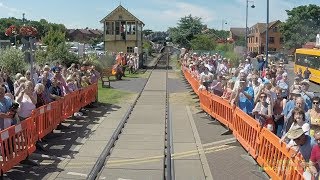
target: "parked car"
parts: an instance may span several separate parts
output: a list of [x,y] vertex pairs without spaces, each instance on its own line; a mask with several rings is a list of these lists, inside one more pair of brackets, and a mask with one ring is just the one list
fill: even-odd
[[288,59],[287,55],[283,54],[285,53],[279,52],[271,51],[269,52],[268,53],[268,59],[271,61],[276,62],[281,61],[286,64],[288,64]]

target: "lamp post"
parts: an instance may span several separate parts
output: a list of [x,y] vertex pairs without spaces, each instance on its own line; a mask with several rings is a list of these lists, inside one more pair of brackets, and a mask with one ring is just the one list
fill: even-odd
[[227,21],[223,19],[222,20],[222,30],[221,31],[223,40],[227,39],[226,38],[225,36],[224,38],[224,31],[223,33],[224,29],[224,25],[227,25]]
[[221,29],[223,32],[224,28],[224,24],[227,25],[227,21],[223,19],[222,20],[222,29]]
[[267,0],[267,16],[266,31],[266,45],[265,50],[266,58],[266,62],[268,65],[268,53],[269,39],[269,32],[268,34],[269,26],[269,0]]
[[245,47],[246,45],[245,49],[246,55],[247,57],[248,49],[248,41],[247,43],[248,39],[247,41],[248,37],[248,12],[249,2],[252,3],[251,8],[255,8],[254,1],[246,0],[246,26],[245,41]]

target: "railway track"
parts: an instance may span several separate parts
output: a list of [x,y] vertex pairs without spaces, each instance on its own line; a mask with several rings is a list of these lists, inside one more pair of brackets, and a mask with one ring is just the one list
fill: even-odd
[[[157,179],[170,180],[174,179],[174,170],[173,161],[171,156],[172,148],[172,129],[169,108],[169,94],[167,86],[169,63],[169,50],[167,50],[161,54],[150,74],[146,83],[143,88],[139,93],[134,102],[123,117],[95,164],[86,178],[92,180],[99,179],[103,176],[106,176],[104,172],[110,170],[109,164],[111,163],[110,158],[115,159],[119,147],[117,145],[126,138],[130,139],[129,143],[125,142],[129,144],[139,143],[140,139],[136,139],[138,133],[143,138],[147,138],[147,136],[153,137],[153,135],[160,135],[155,137],[160,137],[158,143],[157,141],[143,142],[142,146],[148,146],[147,143],[156,144],[160,144],[153,149],[161,150],[160,151],[150,150],[150,154],[146,149],[146,154],[144,158],[132,156],[129,155],[121,158],[118,162],[129,162],[127,165],[131,162],[140,161],[140,165],[144,166],[148,166],[148,162],[151,159],[156,162],[156,168],[154,170],[155,174],[149,174],[143,175],[149,167],[141,168],[139,172],[136,167],[132,168],[138,173],[146,179],[150,179],[152,177],[157,177]],[[146,117],[146,119],[136,118],[137,115],[144,111],[144,109],[148,109],[153,110],[155,115],[152,119]],[[130,149],[126,150],[120,149],[126,154],[130,154]],[[161,112],[154,111],[153,107],[158,108]],[[135,178],[127,175],[121,178]],[[152,153],[161,151],[162,153],[153,155]],[[154,102],[155,98],[159,100],[159,102]],[[138,129],[129,128],[133,126]],[[141,131],[147,131],[147,134],[146,134]],[[122,177],[113,177],[117,179]],[[106,179],[110,179],[107,175]],[[148,129],[149,126],[152,129]],[[155,132],[152,132],[153,128]]]

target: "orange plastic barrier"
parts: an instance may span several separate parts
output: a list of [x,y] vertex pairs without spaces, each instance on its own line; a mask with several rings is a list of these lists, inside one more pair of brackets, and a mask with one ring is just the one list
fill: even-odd
[[299,154],[292,158],[292,150],[287,150],[284,144],[279,143],[280,139],[268,129],[264,128],[253,118],[239,109],[238,107],[234,108],[225,100],[213,94],[210,94],[205,90],[198,91],[199,84],[195,75],[192,75],[187,67],[182,68],[185,77],[194,90],[199,96],[201,108],[215,118],[232,130],[234,135],[246,150],[250,153],[252,157],[256,159],[259,164],[272,179],[298,180],[303,179],[303,168],[301,168],[301,163],[303,160],[302,156]]
[[230,128],[232,131],[233,127],[233,123],[234,109],[229,103],[229,102],[216,95],[212,94],[211,96],[212,100],[212,106],[211,104],[212,110],[212,111],[211,115],[215,118],[217,119],[226,126]]
[[58,124],[56,122],[58,121],[54,118],[58,118],[60,122],[60,117],[56,117],[59,115],[61,116],[61,114],[56,115],[54,109],[58,108],[58,105],[61,104],[57,101],[56,101],[44,106],[42,106],[34,110],[32,116],[34,119],[36,127],[36,130],[38,134],[38,136],[37,136],[39,140],[43,138],[43,137],[51,132],[56,128]]
[[186,69],[183,71],[185,76],[187,80],[191,86],[194,92],[198,95],[199,95],[199,90],[198,92],[199,86],[199,82],[193,77],[192,76],[191,72],[187,69]]
[[18,125],[14,126],[12,126],[0,132],[1,160],[0,159],[1,167],[1,172],[5,172],[9,170],[23,160],[28,156],[28,147],[33,148],[29,151],[32,151],[36,150],[29,145],[30,140],[28,134],[31,132],[28,126],[29,126],[32,119],[29,118],[22,122]]
[[42,138],[55,129],[65,118],[70,117],[73,113],[78,112],[80,108],[85,106],[96,100],[98,89],[97,83],[96,83],[78,91],[77,91],[67,95],[59,100],[43,106],[38,108],[33,111],[30,117],[23,121],[19,124],[8,128],[4,130],[0,131],[0,143],[1,155],[0,160],[1,174],[5,173],[19,163],[36,150],[35,144],[38,140]]
[[73,115],[74,112],[78,112],[79,111],[81,107],[79,103],[79,92],[77,91],[75,92],[73,92],[65,96],[62,104],[63,106],[63,119],[65,119]]
[[303,169],[301,166],[301,159],[302,159],[301,155],[294,158],[291,157],[293,150],[287,150],[286,145],[283,143],[280,144],[279,139],[277,136],[267,129],[263,128],[260,134],[260,138],[259,142],[260,144],[258,154],[257,161],[267,174],[273,179],[291,179],[298,180],[303,179],[302,173]]
[[258,136],[260,132],[261,128],[259,122],[254,119],[250,116],[242,111],[237,107],[234,112],[233,125],[233,134],[246,150],[255,158],[257,157],[258,143]]
[[200,90],[199,93],[200,105],[203,110],[209,114],[211,114],[211,109],[212,111],[211,104],[212,104],[211,99],[212,101],[211,94],[206,90]]

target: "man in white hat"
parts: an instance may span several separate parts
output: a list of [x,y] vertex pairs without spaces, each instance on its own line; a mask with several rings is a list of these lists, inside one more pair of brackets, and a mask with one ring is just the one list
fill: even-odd
[[311,136],[305,134],[305,131],[301,128],[296,128],[298,129],[294,129],[290,130],[287,134],[287,137],[292,140],[289,143],[289,145],[293,145],[293,146],[296,151],[296,153],[300,152],[306,162],[308,162],[310,158],[311,152],[312,149],[315,144],[316,146],[316,143],[313,137],[309,137]]

